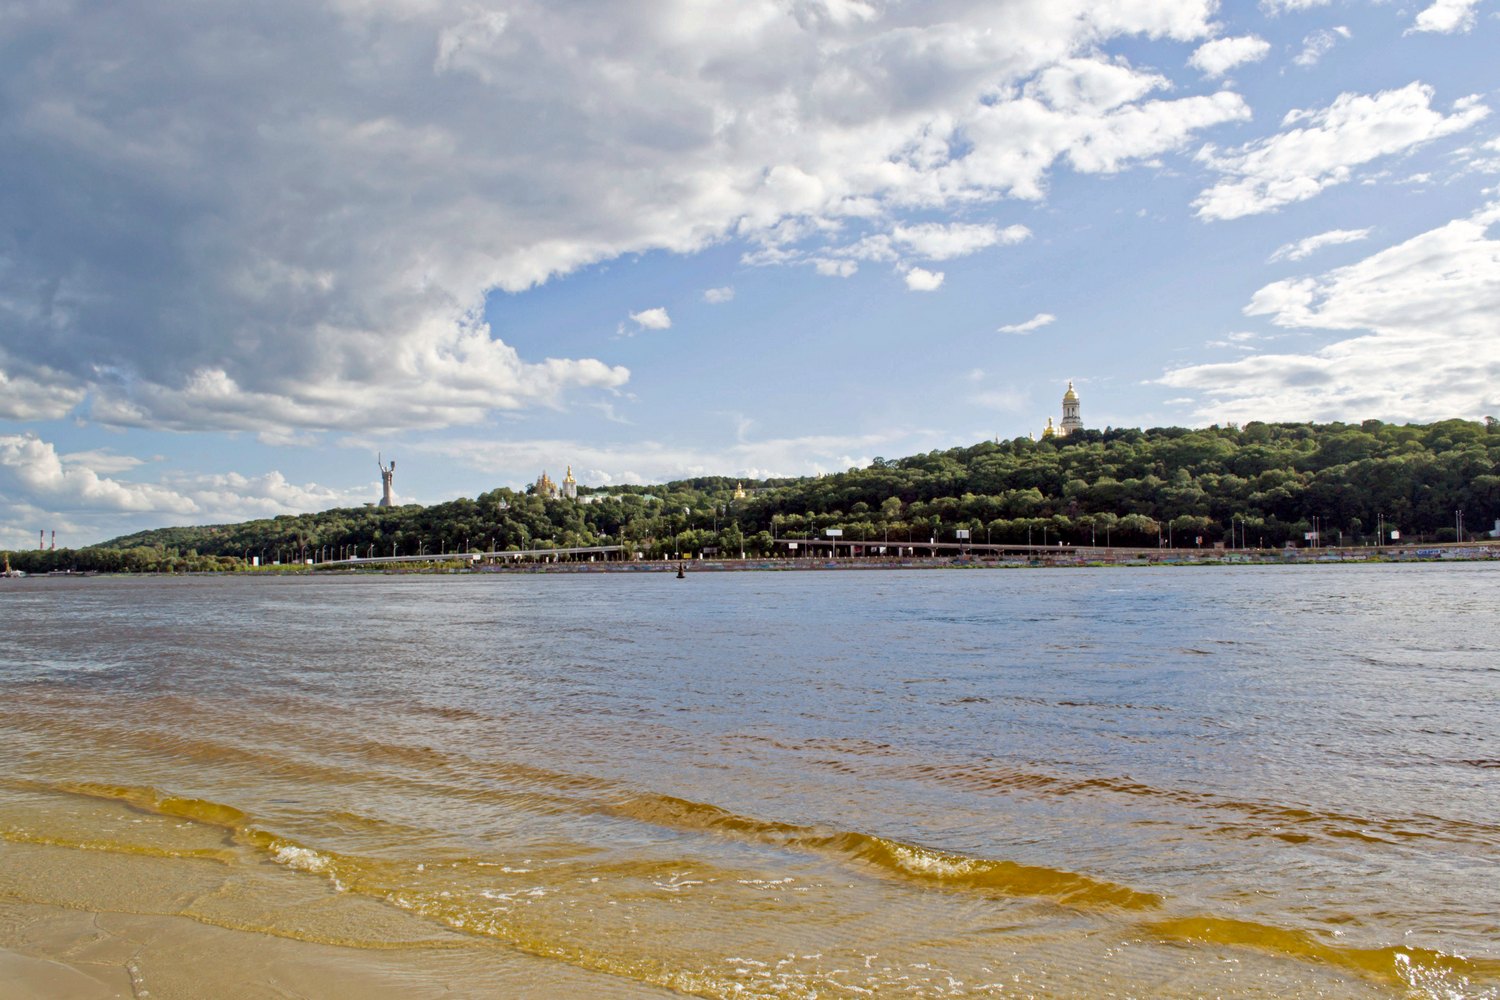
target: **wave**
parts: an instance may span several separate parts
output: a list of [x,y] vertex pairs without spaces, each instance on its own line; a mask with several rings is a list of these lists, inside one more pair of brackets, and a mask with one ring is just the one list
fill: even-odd
[[661,826],[729,835],[771,846],[814,852],[846,862],[855,862],[883,875],[938,888],[980,891],[1004,895],[1049,898],[1071,906],[1141,910],[1161,906],[1161,897],[1086,875],[1006,860],[985,859],[942,851],[859,832],[832,830],[761,820],[733,813],[716,806],[665,795],[642,795],[614,805],[610,811],[616,815]]
[[[942,890],[1050,899],[1066,906],[1123,917],[1137,935],[1171,944],[1250,949],[1318,966],[1344,970],[1367,980],[1437,995],[1470,995],[1472,983],[1500,983],[1500,960],[1466,957],[1413,946],[1357,947],[1327,942],[1312,931],[1214,915],[1172,915],[1169,902],[1160,896],[1079,873],[946,852],[868,834],[758,819],[708,804],[666,795],[639,795],[608,806],[609,815],[673,829],[705,832],[778,848],[815,853],[905,883]],[[702,974],[669,967],[649,957],[611,954],[529,922],[507,904],[554,891],[544,885],[509,893],[475,892],[459,895],[412,879],[423,867],[410,860],[340,853],[268,829],[245,811],[229,804],[137,786],[70,782],[54,790],[119,802],[136,809],[224,830],[235,843],[287,869],[322,878],[336,891],[370,898],[459,932],[502,942],[530,954],[674,989],[703,990]],[[446,870],[463,869],[461,884],[471,888],[501,870],[492,861],[448,859]],[[677,870],[674,862],[643,862],[628,869],[638,877]],[[84,849],[131,850],[114,845],[37,838],[32,842]],[[231,853],[163,850],[168,856],[233,861]],[[587,869],[597,876],[611,869],[607,861]]]
[[1428,989],[1443,980],[1450,988],[1467,989],[1475,980],[1500,981],[1500,960],[1464,957],[1429,949],[1407,946],[1364,948],[1328,944],[1306,930],[1278,927],[1253,921],[1213,916],[1192,916],[1152,921],[1143,928],[1157,939],[1173,942],[1249,948],[1286,957],[1345,969],[1381,983]]

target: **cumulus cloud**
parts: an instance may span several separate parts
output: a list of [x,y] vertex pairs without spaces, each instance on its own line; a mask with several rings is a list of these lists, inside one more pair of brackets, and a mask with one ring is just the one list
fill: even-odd
[[1056,319],[1055,315],[1044,312],[1039,312],[1030,319],[1020,323],[1004,325],[997,328],[997,332],[1011,334],[1025,335],[1035,330],[1053,323]]
[[1406,87],[1370,95],[1343,93],[1326,109],[1293,111],[1285,117],[1282,124],[1302,126],[1223,152],[1209,144],[1198,153],[1198,160],[1226,176],[1194,201],[1198,217],[1208,220],[1230,219],[1271,211],[1287,204],[1312,198],[1328,187],[1349,181],[1354,167],[1469,128],[1489,113],[1474,95],[1455,102],[1450,116],[1432,108],[1433,89],[1416,81]]
[[1271,254],[1269,262],[1301,260],[1325,247],[1366,240],[1373,230],[1369,228],[1356,230],[1332,230],[1283,245]]
[[673,324],[665,307],[656,307],[630,313],[629,318],[639,329],[656,330],[662,330],[669,329]]
[[1276,327],[1354,333],[1309,353],[1258,354],[1228,363],[1191,365],[1167,371],[1161,383],[1206,397],[1197,415],[1206,420],[1243,421],[1273,413],[1291,420],[1356,420],[1365,418],[1422,421],[1500,413],[1500,337],[1496,337],[1495,317],[1500,314],[1500,241],[1492,235],[1500,220],[1500,204],[1490,204],[1469,217],[1453,221],[1352,264],[1317,276],[1277,281],[1258,290],[1245,312],[1268,317]]
[[518,3],[498,12],[457,0],[381,4],[276,0],[194,18],[153,0],[128,0],[102,7],[61,0],[8,8],[0,85],[7,182],[0,189],[0,367],[17,390],[4,405],[23,418],[78,410],[95,421],[154,427],[317,429],[474,423],[495,409],[557,404],[570,392],[616,389],[630,372],[595,358],[522,358],[508,345],[502,298],[483,323],[488,292],[520,292],[587,265],[649,250],[691,253],[719,240],[825,242],[842,222],[900,219],[1012,197],[1039,198],[1059,161],[1083,173],[1110,173],[1180,149],[1200,130],[1249,115],[1235,93],[1169,95],[1167,81],[1104,53],[1123,36],[1194,42],[1212,33],[1213,0],[1096,3],[1079,0],[955,1],[930,16],[865,0]]
[[59,454],[54,444],[33,433],[0,436],[0,547],[25,545],[39,527],[58,531],[59,545],[78,546],[96,543],[106,538],[167,523],[180,524],[222,523],[337,507],[356,506],[379,496],[376,484],[352,491],[291,482],[278,470],[250,476],[235,472],[199,474],[167,472],[150,483],[119,478],[149,465],[139,457],[99,449]]
[[931,271],[918,267],[912,267],[905,274],[905,282],[908,289],[914,291],[935,291],[942,285],[945,277],[944,273]]
[[1271,45],[1263,39],[1253,35],[1249,36],[1219,38],[1208,42],[1196,49],[1189,60],[1190,65],[1210,77],[1221,77],[1234,67],[1263,59],[1269,51]]
[[1014,225],[1003,228],[993,225],[927,223],[909,226],[898,225],[891,232],[890,239],[911,254],[930,260],[940,261],[968,255],[998,244],[1013,245],[1031,237],[1031,231],[1023,225]]
[[26,497],[60,510],[103,510],[121,512],[156,512],[190,515],[198,509],[189,498],[155,485],[124,482],[100,475],[76,456],[65,463],[52,444],[29,434],[0,436],[0,474],[7,494],[18,491]]
[[856,273],[859,265],[853,260],[841,260],[825,258],[813,258],[809,261],[814,267],[817,273],[824,276],[847,278]]
[[32,376],[18,372],[8,373],[0,366],[0,418],[19,421],[30,420],[57,419],[65,416],[84,400],[86,393],[78,381],[53,370],[43,368]]
[[273,470],[259,475],[246,475],[236,472],[173,476],[163,479],[163,485],[189,498],[198,509],[199,515],[192,520],[198,523],[231,522],[340,507],[358,507],[380,495],[378,486],[372,483],[364,490],[340,490],[309,483],[302,484],[291,482],[279,471]]
[[1435,0],[1430,5],[1418,13],[1409,32],[1429,32],[1444,33],[1467,32],[1475,25],[1475,13],[1479,0]]
[[710,304],[722,304],[733,300],[735,296],[735,290],[731,285],[707,289],[703,293],[703,300]]

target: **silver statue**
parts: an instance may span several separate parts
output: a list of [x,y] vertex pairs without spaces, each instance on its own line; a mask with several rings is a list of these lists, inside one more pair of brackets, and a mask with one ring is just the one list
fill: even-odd
[[377,465],[380,469],[384,494],[378,504],[379,507],[390,507],[394,506],[392,494],[392,482],[395,465],[394,460],[388,466],[383,463],[382,456],[377,452]]

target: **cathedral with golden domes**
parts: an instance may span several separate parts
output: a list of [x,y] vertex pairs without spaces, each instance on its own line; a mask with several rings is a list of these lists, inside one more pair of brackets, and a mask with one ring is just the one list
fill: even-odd
[[1046,426],[1041,434],[1044,439],[1067,436],[1083,429],[1080,410],[1080,400],[1070,379],[1062,399],[1062,420],[1060,426],[1054,426],[1052,418],[1048,417]]
[[544,470],[533,487],[534,494],[545,499],[565,499],[576,500],[578,496],[578,485],[576,480],[573,476],[569,464],[564,480],[559,484],[553,481]]

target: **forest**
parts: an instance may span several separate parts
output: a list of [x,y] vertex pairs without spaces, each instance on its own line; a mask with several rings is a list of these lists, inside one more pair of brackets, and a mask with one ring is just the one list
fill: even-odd
[[846,542],[954,541],[963,530],[973,542],[1153,547],[1275,547],[1306,544],[1310,532],[1327,545],[1355,546],[1390,540],[1394,531],[1404,540],[1449,541],[1483,536],[1500,516],[1500,421],[1449,420],[1430,424],[1263,423],[1193,429],[1177,428],[1084,430],[1063,438],[992,441],[897,459],[876,458],[866,467],[823,476],[746,482],[739,498],[733,477],[699,477],[656,486],[580,487],[578,500],[550,499],[507,488],[429,506],[345,508],[231,524],[162,528],[125,536],[86,549],[9,553],[12,564],[25,571],[214,571],[357,556],[479,552],[623,544],[649,558],[680,555],[765,556],[781,551],[777,541],[818,536],[839,527]]

